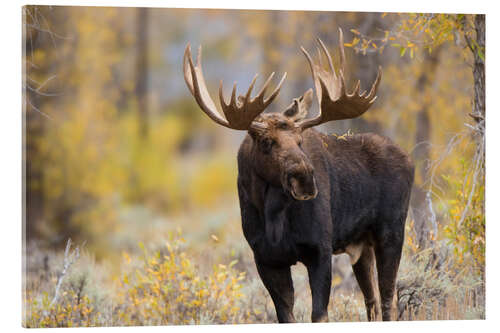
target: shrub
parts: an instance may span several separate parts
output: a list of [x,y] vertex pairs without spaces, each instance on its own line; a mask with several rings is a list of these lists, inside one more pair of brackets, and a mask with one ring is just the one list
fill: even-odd
[[452,248],[443,243],[437,243],[435,247],[426,249],[413,254],[405,253],[399,270],[396,290],[398,314],[399,319],[412,320],[419,319],[424,320],[461,319],[466,311],[483,308],[484,304],[483,281],[478,277],[463,270],[458,271],[453,268],[455,264],[450,253]]
[[484,180],[484,176],[480,174],[480,180],[473,184],[475,178],[467,175],[468,171],[465,162],[462,162],[463,174],[463,181],[450,178],[445,178],[454,191],[454,199],[450,200],[449,218],[449,222],[444,228],[444,235],[448,239],[449,243],[454,245],[454,249],[453,253],[457,265],[467,267],[484,277],[485,259],[485,230],[484,197],[485,191]]
[[51,251],[43,250],[36,244],[30,244],[27,250],[29,260],[26,262],[24,280],[25,293],[24,298],[24,306],[23,327],[63,327],[102,326],[106,324],[106,317],[100,310],[108,308],[104,303],[108,297],[103,288],[99,288],[103,273],[97,268],[93,258],[86,253],[81,257],[80,247],[71,248],[71,242],[69,239],[64,254]]
[[131,274],[125,274],[120,282],[119,295],[122,305],[119,309],[117,318],[122,325],[156,325],[179,324],[236,323],[245,321],[245,315],[241,309],[243,298],[241,281],[245,278],[245,273],[232,269],[237,261],[233,261],[228,265],[214,265],[211,273],[207,276],[200,276],[198,270],[183,249],[184,240],[179,234],[176,238],[171,234],[165,248],[152,254],[144,250],[143,264]]
[[53,305],[47,293],[43,293],[41,297],[32,298],[28,294],[28,300],[25,304],[28,315],[23,323],[26,328],[39,327],[43,328],[50,327],[83,327],[102,326],[105,324],[100,312],[97,311],[94,302],[87,295],[76,292],[72,290],[62,292],[60,300]]

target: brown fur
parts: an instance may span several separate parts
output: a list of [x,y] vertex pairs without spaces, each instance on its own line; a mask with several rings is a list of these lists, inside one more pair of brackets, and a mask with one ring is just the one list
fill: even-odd
[[[313,302],[312,321],[327,321],[327,307],[330,293],[331,277],[331,254],[347,252],[351,255],[354,272],[364,296],[369,320],[376,319],[381,311],[384,320],[390,320],[393,309],[392,302],[404,235],[404,227],[414,170],[407,154],[387,138],[371,133],[338,137],[321,133],[313,129],[303,130],[295,124],[296,120],[283,114],[263,114],[259,120],[267,125],[265,130],[251,130],[241,145],[238,155],[238,186],[244,234],[253,251],[258,271],[275,304],[277,315],[280,322],[293,322],[293,288],[289,267],[299,261],[303,262],[308,270]],[[378,272],[378,286],[375,277],[375,264]]]

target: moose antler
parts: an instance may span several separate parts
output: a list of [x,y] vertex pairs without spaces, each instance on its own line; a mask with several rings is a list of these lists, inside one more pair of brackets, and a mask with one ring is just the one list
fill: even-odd
[[231,96],[230,102],[226,103],[223,95],[222,80],[220,81],[219,92],[219,97],[221,105],[225,118],[221,116],[209,94],[202,71],[201,58],[201,46],[199,47],[196,67],[192,60],[190,44],[188,44],[185,50],[183,67],[185,80],[188,87],[201,109],[213,120],[219,124],[232,129],[241,130],[247,130],[252,127],[257,128],[261,128],[265,125],[255,121],[256,117],[263,112],[279,93],[287,74],[285,72],[277,87],[269,97],[265,100],[264,95],[269,84],[274,76],[274,72],[268,77],[260,91],[254,98],[250,97],[257,78],[258,74],[255,75],[245,96],[240,96],[236,99],[236,82],[234,84]]
[[314,126],[334,120],[348,119],[357,117],[367,111],[377,98],[376,93],[382,74],[380,65],[376,79],[371,88],[370,92],[366,96],[366,91],[359,93],[360,85],[359,79],[351,94],[347,92],[344,76],[345,70],[345,58],[343,36],[342,30],[339,27],[339,38],[340,68],[337,76],[336,74],[330,54],[322,41],[318,37],[318,42],[329,63],[329,70],[324,69],[321,62],[321,52],[318,47],[319,61],[316,65],[307,51],[302,46],[301,48],[307,59],[311,69],[317,97],[320,108],[318,116],[311,119],[307,119],[301,122],[300,127],[305,128]]

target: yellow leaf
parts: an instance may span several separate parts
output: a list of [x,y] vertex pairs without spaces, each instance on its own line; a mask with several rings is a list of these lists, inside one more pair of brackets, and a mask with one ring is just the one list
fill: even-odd
[[342,282],[342,278],[338,275],[335,275],[333,279],[332,280],[332,286],[337,286]]

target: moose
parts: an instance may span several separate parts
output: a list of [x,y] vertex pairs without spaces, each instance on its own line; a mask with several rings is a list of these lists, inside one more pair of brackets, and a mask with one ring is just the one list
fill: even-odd
[[[236,82],[228,103],[224,97],[221,80],[219,88],[219,98],[224,117],[219,112],[209,94],[202,71],[200,45],[196,66],[193,61],[189,43],[186,47],[183,62],[185,82],[200,108],[216,123],[231,129],[248,131],[238,151],[238,190],[243,232],[253,252],[258,273],[273,301],[279,323],[294,322],[294,290],[290,267],[301,261],[307,268],[312,298],[312,322],[328,321],[327,309],[330,297],[332,273],[332,254],[348,253],[356,280],[364,297],[368,320],[391,320],[393,316],[395,285],[404,239],[404,229],[414,175],[414,167],[407,154],[388,138],[372,133],[356,134],[339,137],[325,134],[311,127],[331,121],[359,117],[375,102],[382,71],[381,66],[369,92],[360,93],[359,79],[351,93],[347,91],[344,75],[346,64],[342,30],[339,29],[340,68],[335,69],[329,51],[318,37],[319,60],[315,63],[307,51],[301,47],[310,67],[319,108],[318,116],[307,118],[308,111],[313,103],[313,89],[309,90],[290,104],[283,112],[262,113],[277,96],[286,77],[286,73],[268,98],[263,97],[275,73],[270,74],[257,96],[250,97],[258,75],[253,78],[245,95],[236,97]],[[322,65],[322,56],[329,62]]]

